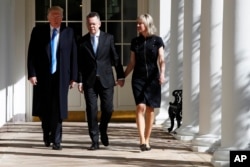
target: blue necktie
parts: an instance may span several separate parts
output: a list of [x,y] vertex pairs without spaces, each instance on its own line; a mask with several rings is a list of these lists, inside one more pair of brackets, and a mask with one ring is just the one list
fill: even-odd
[[96,55],[96,53],[98,42],[97,40],[99,39],[95,36],[92,36],[92,43],[94,52]]
[[57,53],[57,41],[55,37],[56,37],[57,33],[57,29],[55,28],[54,27],[51,39],[51,74],[54,74],[56,72],[57,64],[56,51]]

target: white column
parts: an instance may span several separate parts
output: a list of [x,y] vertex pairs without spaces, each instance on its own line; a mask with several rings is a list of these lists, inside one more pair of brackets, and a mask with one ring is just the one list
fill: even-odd
[[193,151],[206,152],[215,150],[220,142],[221,126],[221,77],[222,55],[222,27],[223,5],[223,0],[205,0],[202,1],[201,20],[201,43],[200,66],[200,94],[199,117],[199,133],[192,141],[192,147]]
[[7,80],[8,78],[7,73],[8,61],[8,57],[10,50],[8,47],[11,43],[7,35],[11,33],[8,28],[12,25],[11,24],[9,18],[9,14],[11,3],[11,2],[6,0],[4,1],[0,1],[0,12],[1,10],[0,19],[0,26],[1,24],[0,33],[0,79],[0,116],[1,114],[0,121],[0,127],[6,123],[7,111],[7,96],[6,98],[7,90]]
[[[29,44],[30,35],[34,26],[35,20],[35,10],[34,5],[35,7],[35,1],[31,0],[25,0],[25,33],[26,41],[25,46],[26,44],[26,49],[25,53],[27,53],[28,44]],[[26,109],[25,107],[26,113],[26,120],[28,121],[32,121],[33,117],[32,115],[32,111],[33,93],[33,87],[30,83],[26,77],[26,93],[25,91],[26,99],[26,104],[25,102]],[[26,60],[28,58],[26,57],[25,57]],[[84,25],[83,27],[85,27]],[[27,54],[25,55],[27,56]],[[27,75],[26,76],[27,78]]]
[[177,133],[176,138],[182,140],[191,140],[198,131],[198,121],[199,99],[199,83],[200,51],[200,24],[201,4],[201,0],[184,0],[184,32],[183,55],[183,109],[182,107],[183,115],[183,122],[181,127],[176,131]]
[[170,90],[169,94],[171,101],[174,100],[172,96],[172,94],[173,90],[178,89],[182,89],[182,85],[183,77],[182,73],[183,59],[183,34],[184,4],[184,0],[172,0],[171,5],[171,20],[170,35],[171,33],[170,40],[170,44],[169,42],[170,48],[170,55],[169,62],[170,60],[169,75],[169,84]]
[[[171,0],[171,12],[170,33],[170,40],[168,44],[169,44],[169,57],[168,62],[169,60],[168,67],[168,72],[169,77],[167,81],[169,84],[168,103],[169,101],[173,102],[174,101],[174,97],[172,95],[173,90],[178,89],[182,89],[183,73],[182,75],[183,57],[183,30],[184,4],[184,0]],[[168,127],[170,127],[170,123],[169,118],[164,124],[164,128],[167,130]]]
[[242,0],[224,0],[223,30],[222,75],[222,109],[221,140],[221,145],[213,154],[212,162],[215,167],[229,166],[229,156],[230,150],[249,150],[250,144],[250,110],[249,112],[250,104],[250,30],[250,21],[249,17],[250,5],[250,1]]
[[[168,108],[169,98],[168,100],[169,92],[169,81],[168,83],[169,77],[169,47],[170,29],[171,9],[171,0],[155,0],[153,1],[149,1],[149,12],[152,16],[154,19],[154,23],[157,28],[157,35],[158,35],[162,38],[165,45],[164,52],[165,50],[165,60],[166,66],[165,73],[166,81],[162,86],[162,97],[161,95],[162,100],[160,109],[155,110],[155,124],[163,124],[168,118]],[[156,8],[160,10],[155,10]]]

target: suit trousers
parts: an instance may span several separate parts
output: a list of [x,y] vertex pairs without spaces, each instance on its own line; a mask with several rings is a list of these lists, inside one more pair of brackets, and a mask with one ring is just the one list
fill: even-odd
[[[101,134],[105,133],[106,134],[107,132],[108,124],[110,121],[113,111],[113,99],[114,87],[104,88],[101,83],[98,77],[97,76],[95,83],[93,87],[90,87],[84,86],[84,94],[86,103],[86,107],[88,126],[89,133],[92,143],[93,144],[97,144],[99,140],[99,130]],[[98,128],[98,125],[98,96],[100,99],[100,105],[101,111],[100,124]]]
[[51,74],[51,75],[48,81],[49,83],[49,88],[48,86],[49,92],[47,98],[47,105],[45,106],[45,110],[43,114],[40,118],[42,122],[43,136],[44,141],[49,141],[55,144],[59,144],[61,143],[62,135],[62,120],[60,115],[59,102],[59,74],[56,72],[55,74]]

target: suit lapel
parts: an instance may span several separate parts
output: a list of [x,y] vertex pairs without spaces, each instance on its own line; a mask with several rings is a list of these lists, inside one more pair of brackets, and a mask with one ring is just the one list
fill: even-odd
[[88,47],[94,54],[93,48],[91,42],[91,37],[89,33],[87,38],[86,45],[87,49]]
[[85,47],[89,49],[91,52],[92,54],[91,55],[94,59],[96,57],[94,53],[93,47],[91,41],[91,36],[89,32],[86,39],[87,39],[85,42]]
[[50,61],[51,57],[51,53],[50,42],[50,26],[48,23],[48,27],[47,25],[45,33],[44,35],[46,39],[47,37],[48,44],[47,42],[46,50],[49,61]]
[[[57,51],[60,50],[60,49],[65,38],[63,32],[63,31],[65,28],[66,27],[61,25],[60,29],[59,38],[58,44]],[[58,51],[57,54],[58,56]]]
[[104,39],[104,35],[102,31],[101,30],[100,35],[98,39],[99,40],[98,42],[97,53],[97,57],[99,52],[100,54],[101,52],[102,47],[103,48]]

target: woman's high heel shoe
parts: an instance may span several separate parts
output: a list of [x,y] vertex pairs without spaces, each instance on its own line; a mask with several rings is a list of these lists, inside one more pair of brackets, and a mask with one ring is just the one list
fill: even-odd
[[141,152],[142,151],[146,151],[146,144],[141,144],[140,147]]
[[149,146],[147,147],[146,145],[145,150],[146,151],[150,151],[151,149],[151,147]]

